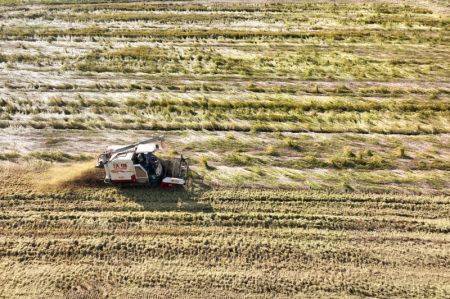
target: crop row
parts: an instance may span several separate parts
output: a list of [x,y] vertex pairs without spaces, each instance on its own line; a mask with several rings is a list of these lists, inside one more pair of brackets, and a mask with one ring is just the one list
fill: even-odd
[[[80,117],[72,120],[67,119],[61,120],[51,120],[49,124],[43,121],[27,123],[15,123],[7,121],[0,121],[0,128],[17,127],[25,127],[39,129],[74,130],[96,130],[103,129],[126,130],[155,131],[179,131],[183,130],[202,131],[225,131],[248,132],[277,132],[300,133],[325,133],[323,134],[340,133],[372,134],[395,135],[427,135],[447,134],[450,132],[447,128],[415,126],[411,127],[412,123],[408,122],[401,122],[408,127],[402,128],[400,124],[394,124],[393,127],[380,127],[377,125],[366,128],[355,125],[341,124],[336,128],[336,124],[322,125],[307,125],[288,123],[282,125],[274,124],[253,124],[219,123],[215,121],[205,121],[193,123],[188,122],[183,124],[179,122],[141,123],[133,124],[125,123],[112,123],[109,121],[83,121]],[[297,161],[301,164],[309,164],[313,165],[315,161]],[[427,169],[429,168],[418,167],[421,169]]]
[[[186,129],[223,131],[224,130],[266,132],[345,132],[395,134],[415,135],[420,134],[438,134],[447,132],[448,104],[439,100],[425,104],[414,101],[395,103],[391,101],[365,101],[351,102],[346,100],[316,101],[301,101],[279,100],[270,101],[260,100],[233,101],[201,99],[186,100],[176,99],[163,99],[131,98],[122,103],[109,100],[88,100],[80,97],[76,100],[68,101],[58,97],[52,97],[48,102],[25,100],[14,101],[2,99],[0,103],[1,120],[0,126],[4,128],[13,125],[30,126],[39,129],[50,127],[57,129],[85,129],[102,128],[145,130],[149,129],[172,130]],[[21,118],[26,115],[35,115],[30,119],[25,122],[21,122]],[[40,117],[41,113],[51,113],[45,118]],[[82,117],[87,111],[91,112],[88,116]],[[160,121],[162,115],[165,121]]]
[[46,217],[39,218],[33,217],[25,212],[20,215],[6,214],[0,215],[0,221],[4,227],[15,228],[46,229],[53,227],[58,229],[71,227],[75,230],[79,228],[93,228],[97,226],[113,229],[118,228],[130,228],[135,227],[148,228],[156,224],[164,224],[172,226],[194,225],[211,226],[238,227],[279,228],[346,230],[375,231],[392,231],[397,230],[436,233],[450,233],[450,225],[445,220],[416,220],[405,217],[396,216],[392,217],[383,216],[379,217],[340,216],[291,214],[277,213],[250,213],[246,214],[226,213],[199,213],[195,214],[182,212],[169,212],[141,213],[137,212],[129,213],[115,212],[113,216],[106,213],[99,214],[95,212],[83,213],[67,213],[63,215],[48,213]]
[[[441,134],[450,132],[447,124],[448,112],[423,114],[415,113],[403,113],[400,119],[396,113],[385,113],[382,119],[382,113],[369,112],[365,113],[345,112],[308,113],[295,115],[281,114],[266,114],[262,113],[255,116],[245,116],[252,110],[243,110],[239,112],[239,116],[218,114],[180,115],[170,115],[169,109],[166,113],[144,114],[139,117],[131,118],[120,115],[114,115],[107,120],[95,115],[84,118],[78,115],[72,116],[42,118],[38,116],[30,121],[22,122],[20,118],[16,121],[10,121],[11,117],[6,114],[6,120],[0,120],[0,127],[5,128],[10,126],[31,127],[38,129],[50,128],[59,129],[83,130],[107,128],[121,130],[160,130],[164,131],[183,130],[196,130],[256,132],[314,132],[327,133],[394,134],[412,135],[431,134]],[[165,121],[160,121],[161,117],[164,117]],[[422,126],[417,123],[424,123]]]
[[450,110],[450,102],[442,100],[437,100],[424,102],[418,99],[404,100],[399,99],[373,100],[367,99],[339,98],[319,99],[314,97],[298,100],[273,97],[269,99],[222,100],[197,97],[193,99],[181,99],[173,97],[166,97],[153,99],[146,97],[128,99],[120,102],[107,99],[88,99],[79,95],[76,99],[72,100],[51,96],[47,102],[37,99],[0,99],[0,112],[6,112],[12,114],[38,114],[46,112],[60,113],[59,109],[67,109],[68,114],[74,114],[81,113],[83,109],[92,109],[95,114],[95,108],[100,113],[120,114],[133,112],[126,107],[139,109],[140,112],[153,113],[162,112],[166,109],[175,113],[193,113],[193,109],[215,112],[216,110],[222,113],[238,109],[251,109],[254,114],[274,112],[287,113],[298,113],[308,111],[316,111],[321,112],[330,111],[352,111],[361,112],[382,111],[405,112],[419,112],[434,111],[445,112]]
[[171,39],[172,38],[219,38],[238,39],[266,38],[279,40],[294,39],[308,39],[313,38],[355,42],[362,41],[408,42],[421,43],[448,44],[450,40],[446,34],[438,32],[425,32],[421,30],[398,31],[384,30],[342,30],[338,31],[322,30],[313,32],[275,31],[264,30],[254,31],[237,30],[227,29],[223,30],[213,29],[192,29],[188,30],[180,29],[118,29],[112,30],[108,28],[93,27],[76,29],[63,29],[36,27],[29,27],[25,28],[17,27],[2,27],[0,30],[0,38],[8,40],[14,38],[60,37],[65,36],[82,37],[80,36],[105,37],[142,38],[147,37]]
[[[295,85],[289,82],[283,82],[283,85],[277,84],[268,79],[270,86],[257,83],[248,83],[246,79],[242,78],[240,82],[231,81],[233,85],[231,88],[230,83],[216,82],[205,82],[201,83],[191,82],[180,82],[173,76],[170,83],[157,81],[150,83],[138,80],[126,84],[119,82],[105,82],[104,78],[99,78],[99,83],[73,82],[76,80],[71,80],[71,82],[56,84],[40,82],[22,84],[19,82],[6,82],[5,86],[11,90],[30,91],[44,91],[42,92],[55,91],[85,92],[92,91],[115,91],[119,92],[128,91],[144,91],[181,93],[202,92],[206,94],[220,92],[227,90],[258,94],[306,95],[335,95],[340,96],[345,95],[349,96],[374,97],[386,97],[408,95],[430,95],[430,99],[437,99],[442,95],[446,95],[450,94],[450,90],[443,87],[439,88],[428,87],[426,88],[417,88],[386,86],[382,83],[377,86],[355,86],[351,87],[331,82],[327,82],[329,86],[324,86],[319,82],[312,84],[307,84],[298,81]],[[207,76],[203,79],[208,79]]]
[[[338,24],[347,26],[356,25],[361,26],[379,24],[385,26],[408,24],[409,27],[418,26],[446,27],[450,24],[450,20],[433,16],[413,15],[393,15],[382,16],[374,14],[368,14],[347,16],[325,15],[322,13],[310,14],[306,17],[302,14],[296,14],[291,12],[290,14],[275,12],[267,12],[263,14],[255,13],[242,14],[241,12],[231,13],[215,12],[217,13],[191,12],[189,14],[159,11],[153,14],[143,13],[145,11],[127,12],[104,12],[92,14],[91,13],[75,14],[68,12],[63,13],[51,14],[47,11],[16,14],[10,17],[16,18],[54,20],[60,20],[68,22],[86,22],[90,21],[101,22],[128,21],[151,21],[169,24],[180,23],[202,23],[221,22],[226,23],[244,21],[257,21],[266,22],[269,24],[278,22],[291,23],[295,23],[298,27],[301,23],[309,25],[316,23],[322,22],[328,18],[335,20]],[[321,28],[317,26],[312,27]]]
[[322,12],[335,14],[340,13],[361,11],[387,15],[392,15],[405,13],[426,15],[434,13],[430,10],[422,7],[407,5],[400,5],[378,4],[380,3],[357,5],[348,4],[340,5],[336,4],[307,2],[303,3],[288,2],[284,3],[239,3],[235,2],[228,3],[224,2],[220,3],[169,3],[135,3],[131,4],[125,3],[112,3],[73,6],[46,6],[50,10],[69,9],[75,11],[111,10],[134,11],[162,11],[166,10],[173,11],[214,11],[249,12],[281,12],[285,13],[300,12]]
[[[415,267],[444,268],[449,266],[448,255],[445,251],[444,244],[434,244],[433,249],[423,253],[424,246],[419,244],[413,244],[408,252],[399,244],[370,244],[372,248],[367,248],[367,244],[358,244],[338,241],[336,246],[332,246],[328,240],[322,240],[302,242],[298,240],[274,240],[247,238],[236,236],[215,239],[213,235],[197,237],[189,236],[182,237],[160,236],[144,237],[140,240],[132,241],[121,236],[113,239],[99,238],[95,240],[88,240],[81,238],[74,240],[47,240],[41,237],[36,240],[15,242],[11,238],[0,240],[1,257],[16,257],[29,260],[37,259],[42,260],[56,259],[77,260],[83,257],[99,257],[103,255],[105,260],[114,260],[118,257],[137,262],[147,259],[188,259],[193,260],[200,265],[212,264],[214,260],[236,260],[235,267],[241,267],[254,262],[265,261],[267,268],[276,268],[281,267],[287,270],[294,270],[300,263],[306,268],[311,269],[315,266],[324,266],[328,263],[336,263],[352,264],[358,267],[373,265],[382,265],[386,267]],[[374,254],[380,250],[384,254]]]
[[[141,47],[129,47],[101,52],[97,49],[86,55],[75,57],[68,55],[39,55],[23,53],[6,55],[0,53],[0,62],[5,62],[9,68],[20,67],[24,64],[42,67],[56,68],[60,71],[70,71],[75,70],[85,73],[100,73],[146,74],[185,75],[238,76],[246,78],[265,77],[286,77],[304,79],[365,79],[370,78],[379,80],[393,78],[441,78],[447,75],[445,57],[441,52],[428,53],[428,58],[420,58],[412,59],[408,57],[408,53],[392,53],[391,57],[381,59],[367,53],[358,53],[328,48],[318,51],[307,46],[287,50],[283,48],[259,49],[232,49],[243,54],[230,56],[213,47],[186,47],[177,50],[166,48],[139,46]],[[338,93],[350,93],[347,88],[339,88]],[[259,89],[255,86],[255,92]],[[315,90],[319,94],[321,90]]]
[[243,211],[255,213],[318,214],[322,214],[342,216],[354,216],[363,215],[372,217],[375,216],[384,216],[389,217],[399,215],[406,216],[414,211],[413,217],[421,217],[431,219],[445,218],[449,212],[449,208],[447,204],[423,203],[398,203],[362,202],[319,201],[301,202],[297,201],[259,202],[255,202],[239,201],[235,199],[223,202],[181,201],[177,203],[171,202],[152,202],[148,201],[124,202],[106,202],[99,200],[80,201],[76,199],[70,200],[66,199],[62,201],[50,198],[40,200],[21,201],[4,199],[0,201],[0,207],[4,208],[13,208],[25,211],[50,212],[116,212],[125,211],[136,212],[144,210],[151,211],[176,211],[197,212],[236,213]]
[[[342,111],[356,111],[360,112],[367,111],[377,111],[381,110],[390,111],[394,111],[411,112],[428,110],[437,111],[446,111],[450,110],[450,105],[447,101],[421,102],[423,101],[399,102],[398,100],[372,101],[361,101],[338,99],[330,99],[329,101],[319,100],[293,101],[285,100],[275,100],[271,101],[261,100],[224,100],[200,99],[186,100],[169,98],[154,100],[136,99],[130,98],[124,103],[128,106],[135,107],[142,110],[152,107],[169,107],[169,109],[179,109],[176,107],[190,107],[211,110],[224,108],[224,111],[231,109],[244,108],[254,109],[255,111],[262,110],[268,110],[272,111],[277,110],[285,112],[292,111],[308,111],[312,110],[321,111],[333,110]],[[102,105],[101,101],[97,104],[93,101],[92,105]],[[86,103],[88,108],[89,102]]]
[[380,205],[393,203],[418,204],[437,204],[448,205],[448,198],[444,196],[404,195],[387,194],[365,193],[333,193],[325,192],[285,190],[271,190],[237,189],[238,190],[224,189],[207,191],[200,194],[193,194],[186,192],[173,192],[169,193],[157,190],[149,190],[145,188],[129,189],[118,190],[113,188],[101,188],[97,189],[83,189],[76,192],[70,191],[62,192],[40,193],[18,193],[10,194],[0,193],[0,200],[24,200],[49,199],[68,202],[97,200],[109,202],[122,201],[128,199],[147,202],[156,202],[175,203],[181,200],[189,200],[193,195],[198,201],[215,202],[231,202],[235,201],[252,202],[294,202],[305,203],[310,202],[365,203],[379,203]]

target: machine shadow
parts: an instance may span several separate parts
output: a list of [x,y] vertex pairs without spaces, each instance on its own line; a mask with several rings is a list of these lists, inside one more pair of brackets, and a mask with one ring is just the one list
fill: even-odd
[[182,187],[176,187],[169,189],[162,189],[158,187],[132,186],[125,186],[118,188],[119,193],[142,207],[146,211],[182,211],[194,213],[213,213],[214,210],[210,202],[203,202],[198,200],[203,192],[209,190],[209,186],[206,185],[194,174],[187,185]]
[[133,201],[142,207],[146,211],[183,211],[197,213],[212,213],[214,211],[210,203],[197,201],[198,196],[196,196],[190,192],[184,189],[176,190],[162,190],[157,188],[143,187],[131,187],[129,188],[120,188],[119,191],[122,195]]

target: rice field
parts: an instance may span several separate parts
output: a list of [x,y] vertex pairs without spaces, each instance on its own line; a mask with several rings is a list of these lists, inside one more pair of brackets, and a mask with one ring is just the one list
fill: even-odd
[[[228,298],[374,298],[448,298],[450,294],[450,172],[450,5],[444,0],[394,1],[295,1],[255,0],[243,2],[225,0],[209,1],[2,0],[0,8],[0,298]],[[98,183],[102,176],[91,168],[97,155],[108,145],[135,142],[157,135],[165,135],[162,157],[183,154],[191,159],[192,179],[185,190],[166,191],[157,189],[108,187]]]
[[[447,297],[449,293],[448,278],[449,257],[448,240],[450,207],[447,196],[395,195],[359,193],[331,193],[318,191],[230,189],[202,191],[164,191],[140,189],[117,189],[105,187],[84,187],[78,190],[45,192],[30,191],[24,182],[21,186],[3,185],[0,199],[2,210],[0,219],[2,234],[0,238],[2,271],[1,280],[5,297],[22,297],[51,296],[76,298],[131,297],[240,297],[244,295],[254,297]],[[9,171],[9,179],[21,172],[16,168]]]

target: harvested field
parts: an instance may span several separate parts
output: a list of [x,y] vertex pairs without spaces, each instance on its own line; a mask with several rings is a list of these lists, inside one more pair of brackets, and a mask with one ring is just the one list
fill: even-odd
[[[68,297],[146,296],[239,297],[246,294],[252,297],[268,296],[283,297],[301,296],[410,297],[444,297],[448,296],[449,238],[450,224],[448,220],[450,205],[446,196],[416,196],[352,193],[333,193],[287,190],[283,191],[222,189],[201,192],[148,190],[140,188],[122,189],[86,186],[76,190],[41,192],[32,191],[23,186],[4,185],[0,196],[2,234],[0,239],[3,292],[8,297],[34,296],[44,295]],[[11,180],[11,176],[2,176],[2,181]]]
[[[450,24],[450,5],[442,0],[365,1],[204,1],[2,0],[0,10],[0,298],[160,298],[181,297],[204,298],[316,298],[345,297],[448,298],[450,294]],[[165,135],[162,157],[184,154],[192,164],[192,178],[185,190],[163,190],[147,188],[116,188],[102,184],[102,173],[93,169],[97,155],[108,145],[133,143],[154,136]]]

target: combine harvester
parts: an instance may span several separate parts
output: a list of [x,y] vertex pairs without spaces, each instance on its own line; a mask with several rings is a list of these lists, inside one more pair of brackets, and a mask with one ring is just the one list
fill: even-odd
[[138,143],[125,146],[111,146],[107,147],[106,151],[99,156],[96,168],[104,168],[105,172],[105,178],[104,182],[109,184],[130,185],[140,185],[159,186],[162,188],[167,188],[185,185],[189,176],[189,162],[182,155],[178,158],[164,160],[157,157],[154,153],[161,148],[162,137],[156,137]]

